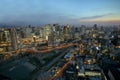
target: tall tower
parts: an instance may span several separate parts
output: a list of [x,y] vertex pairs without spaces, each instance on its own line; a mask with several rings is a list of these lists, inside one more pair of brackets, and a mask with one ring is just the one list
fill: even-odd
[[15,50],[18,48],[18,44],[17,37],[16,29],[15,28],[11,28],[10,30],[11,40],[12,49]]

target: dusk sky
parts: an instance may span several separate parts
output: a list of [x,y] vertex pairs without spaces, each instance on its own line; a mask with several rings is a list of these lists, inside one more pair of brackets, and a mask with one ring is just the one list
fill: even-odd
[[6,24],[23,25],[27,25],[31,24],[31,25],[50,24],[56,23],[63,24],[70,24],[74,25],[79,24],[83,24],[87,25],[90,24],[94,24],[96,23],[102,25],[116,25],[120,24],[120,0],[0,0],[0,24]]

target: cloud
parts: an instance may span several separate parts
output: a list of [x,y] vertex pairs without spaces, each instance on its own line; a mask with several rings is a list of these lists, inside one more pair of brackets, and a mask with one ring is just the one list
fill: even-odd
[[[96,22],[100,23],[106,23],[104,22],[108,23],[109,22],[105,21],[102,19],[103,22],[101,22],[101,18],[100,21],[99,18],[107,16],[113,15],[112,13],[100,15],[92,16],[85,17],[79,18],[75,18],[68,15],[61,14],[51,13],[39,13],[35,14],[28,14],[24,15],[26,14],[22,15],[9,15],[2,17],[0,21],[2,22],[0,24],[16,25],[22,25],[20,26],[24,25],[22,26],[26,25],[24,26],[29,25],[38,25],[36,26],[47,24],[52,24],[56,23],[61,24],[68,24],[75,25],[90,23],[98,23]],[[120,21],[114,21],[113,23],[118,22]],[[112,21],[108,21],[110,22],[112,23]],[[97,18],[98,20],[96,20]]]
[[47,24],[52,23],[56,23],[61,22],[59,23],[64,23],[68,20],[69,20],[67,16],[66,15],[56,14],[45,13],[43,14],[39,13],[37,14],[30,14],[24,15],[26,14],[22,15],[16,15],[18,16],[13,15],[10,15],[2,17],[2,19],[0,21],[5,23],[8,24],[12,24],[23,25],[21,24],[26,25],[24,24],[28,25],[31,24],[32,25]]
[[94,16],[82,17],[81,20],[87,20],[96,19],[108,16],[113,15],[113,13],[111,13],[107,14],[97,15]]
[[3,24],[17,25],[37,25],[52,24],[56,23],[63,24],[78,24],[77,19],[74,19],[72,18],[68,15],[53,13],[39,13],[35,14],[28,14],[24,15],[26,14],[22,15],[9,15],[5,16],[0,20],[3,22],[5,23]]

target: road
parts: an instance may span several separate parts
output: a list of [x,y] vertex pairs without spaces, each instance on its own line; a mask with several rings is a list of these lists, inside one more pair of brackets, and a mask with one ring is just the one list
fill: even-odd
[[44,50],[39,50],[31,49],[27,49],[26,52],[33,53],[46,53],[51,51],[60,49],[65,48],[76,45],[74,44],[71,43],[71,44],[59,46],[57,46],[53,48],[48,48]]
[[53,76],[48,79],[50,80],[54,80],[59,77],[61,77],[64,71],[72,61],[72,59],[73,61],[75,57],[73,56],[71,56],[66,64],[56,72]]

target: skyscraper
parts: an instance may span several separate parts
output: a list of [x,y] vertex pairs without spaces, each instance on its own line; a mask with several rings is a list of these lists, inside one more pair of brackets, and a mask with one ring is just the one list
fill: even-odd
[[16,29],[15,28],[11,28],[10,30],[11,40],[12,49],[15,50],[18,48],[18,43],[17,38]]

